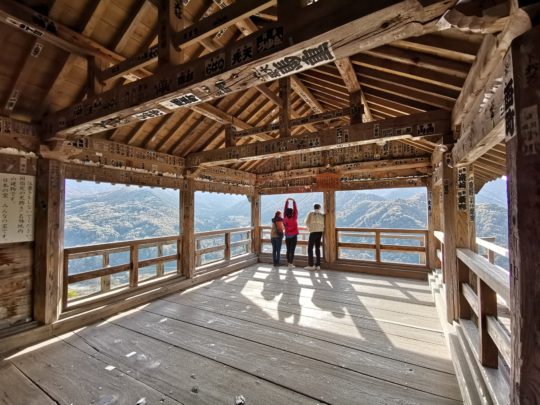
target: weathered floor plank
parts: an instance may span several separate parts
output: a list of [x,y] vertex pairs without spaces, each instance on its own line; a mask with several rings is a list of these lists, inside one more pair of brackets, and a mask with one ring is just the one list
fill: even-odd
[[42,404],[46,405],[51,404],[55,404],[55,402],[41,390],[12,364],[6,361],[2,361],[0,364],[0,404]]
[[229,317],[168,302],[159,302],[145,308],[145,311],[171,318],[212,330],[243,338],[249,341],[261,343],[267,346],[314,359],[349,370],[395,383],[407,387],[458,400],[461,398],[457,384],[445,373],[394,360],[389,358],[347,348],[339,345],[276,329]]
[[[144,399],[145,403],[234,404],[236,396],[243,395],[247,403],[268,404],[295,403],[368,404],[459,404],[461,398],[453,368],[427,284],[419,281],[337,272],[308,272],[301,269],[273,269],[267,265],[256,265],[181,293],[175,294],[103,322],[65,335],[14,356],[6,366],[10,373],[0,375],[0,402],[9,403],[136,403]],[[15,385],[24,387],[24,392],[14,393],[10,388]]]

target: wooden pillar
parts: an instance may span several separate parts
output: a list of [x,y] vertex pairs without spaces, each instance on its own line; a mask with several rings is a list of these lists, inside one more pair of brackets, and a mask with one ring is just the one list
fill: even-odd
[[261,238],[260,231],[260,194],[255,191],[255,194],[249,197],[251,204],[251,226],[254,228],[252,232],[252,252],[258,255],[260,254],[260,242]]
[[427,243],[428,253],[428,264],[430,269],[433,270],[442,266],[437,255],[437,250],[441,247],[438,239],[434,237],[434,232],[441,230],[441,186],[434,186],[431,181],[428,185],[427,195],[428,211],[428,239]]
[[235,131],[234,126],[229,124],[225,126],[225,146],[228,147],[236,146]]
[[183,2],[180,0],[159,0],[158,17],[158,42],[159,46],[158,51],[158,61],[160,66],[171,64],[175,65],[182,62],[181,51],[174,46],[174,35],[184,27],[183,12]]
[[281,99],[281,103],[279,111],[279,119],[280,137],[286,137],[290,136],[290,126],[289,122],[290,114],[290,100],[291,86],[290,77],[286,77],[279,80],[279,95]]
[[63,279],[63,253],[64,231],[65,187],[65,170],[63,164],[57,161],[39,158],[37,166],[35,240],[34,304],[34,317],[39,323],[50,324],[57,320],[61,310]]
[[461,293],[461,282],[468,281],[468,270],[458,263],[456,248],[473,248],[472,242],[474,238],[474,222],[471,221],[469,199],[470,171],[472,167],[463,166],[456,168],[450,166],[451,158],[451,152],[447,152],[443,159],[443,186],[444,190],[443,201],[443,212],[444,234],[445,241],[443,255],[446,290],[447,320],[451,322],[461,317],[466,318],[470,316],[470,307]]
[[510,274],[512,359],[511,364],[511,404],[540,404],[540,351],[538,345],[540,334],[540,313],[539,308],[540,286],[540,251],[539,246],[540,212],[540,75],[539,65],[540,45],[540,26],[537,26],[515,40],[505,63],[509,68],[513,67],[505,79],[505,108],[508,193],[509,225],[509,248]]
[[350,124],[362,123],[363,108],[362,107],[362,94],[361,89],[357,91],[349,94],[350,102],[350,106],[352,109],[350,117]]
[[184,182],[184,186],[181,192],[181,216],[182,250],[181,254],[182,268],[183,275],[191,279],[193,277],[195,268],[195,259],[194,214],[195,216],[194,207],[194,187],[193,180],[187,178]]
[[337,247],[335,215],[335,191],[325,191],[324,194],[325,226],[324,239],[324,250],[325,262],[329,264],[334,263],[337,259]]

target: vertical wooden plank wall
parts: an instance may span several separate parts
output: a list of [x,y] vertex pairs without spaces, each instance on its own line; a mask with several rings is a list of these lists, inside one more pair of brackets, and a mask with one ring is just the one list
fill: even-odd
[[[32,295],[33,284],[34,242],[23,242],[19,243],[0,244],[0,332],[20,324],[33,320]],[[0,173],[19,174],[35,176],[36,172],[36,158],[0,154]]]
[[64,229],[65,169],[63,164],[57,161],[39,158],[37,167],[36,200],[35,245],[34,302],[34,316],[37,321],[47,324],[57,321],[61,308],[62,274]]
[[539,308],[540,286],[540,250],[539,246],[540,234],[540,49],[540,25],[536,27],[514,41],[511,50],[511,63],[507,56],[508,68],[513,65],[513,80],[510,74],[505,81],[505,114],[506,128],[509,226],[510,274],[512,329],[511,404],[540,404],[540,351],[538,344],[540,337],[540,312]]

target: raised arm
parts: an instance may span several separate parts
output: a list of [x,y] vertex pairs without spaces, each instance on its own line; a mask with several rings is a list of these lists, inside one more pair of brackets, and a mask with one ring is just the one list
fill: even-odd
[[293,204],[293,215],[294,219],[297,219],[298,217],[298,211],[296,203],[297,202],[293,199],[292,198]]

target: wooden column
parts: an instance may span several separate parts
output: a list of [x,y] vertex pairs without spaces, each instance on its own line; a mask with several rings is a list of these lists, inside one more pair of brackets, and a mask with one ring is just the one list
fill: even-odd
[[279,80],[279,94],[281,101],[279,112],[279,119],[280,137],[286,137],[290,136],[290,126],[289,122],[290,116],[290,100],[291,84],[290,77],[286,77]]
[[180,0],[159,0],[158,17],[158,25],[159,29],[158,34],[158,42],[159,46],[158,51],[158,61],[160,66],[171,64],[175,65],[182,62],[181,54],[180,50],[174,46],[174,35],[184,28],[183,11],[183,2]]
[[36,190],[35,252],[34,295],[34,317],[38,322],[49,324],[57,320],[61,310],[63,274],[64,210],[65,206],[65,173],[63,164],[59,162],[40,158],[37,165]]
[[540,313],[539,308],[540,286],[540,253],[539,244],[540,214],[540,75],[539,65],[540,45],[540,25],[536,27],[514,41],[510,54],[512,61],[508,61],[507,66],[513,66],[513,80],[510,74],[505,81],[506,130],[509,225],[510,276],[512,357],[511,364],[511,404],[540,404],[540,351],[538,345],[540,334]]
[[444,190],[443,201],[443,212],[444,234],[445,241],[443,255],[446,290],[447,320],[451,322],[461,317],[466,318],[470,317],[470,307],[461,293],[461,283],[468,280],[468,269],[459,263],[457,257],[457,248],[475,248],[472,244],[475,236],[474,227],[474,221],[471,221],[469,200],[470,178],[472,167],[463,166],[458,168],[451,167],[451,153],[447,152],[443,159],[443,186]]
[[437,246],[436,241],[437,241],[434,235],[434,233],[436,226],[434,212],[433,213],[434,206],[433,202],[436,197],[436,190],[432,185],[431,179],[428,183],[427,192],[427,226],[428,230],[427,245],[427,265],[430,270],[434,270],[437,256],[436,255]]
[[437,250],[441,248],[440,243],[433,233],[442,229],[441,224],[441,193],[442,191],[440,186],[434,186],[432,182],[428,186],[428,258],[428,262],[430,269],[441,268],[441,263],[437,255]]
[[255,194],[249,197],[251,204],[251,226],[254,228],[252,232],[252,252],[258,255],[260,254],[260,238],[261,240],[260,231],[260,194],[256,192]]
[[182,268],[182,273],[189,278],[193,277],[195,266],[195,257],[194,216],[194,187],[193,180],[188,179],[184,181],[184,186],[181,192],[181,216],[182,250],[181,254]]
[[350,102],[350,107],[354,109],[350,116],[350,124],[362,123],[362,94],[361,90],[359,90],[349,94]]
[[326,263],[334,263],[337,259],[337,246],[335,217],[335,191],[325,191],[324,194],[325,226],[324,239],[324,254]]
[[227,147],[236,146],[235,131],[234,126],[229,124],[225,126],[225,147]]

